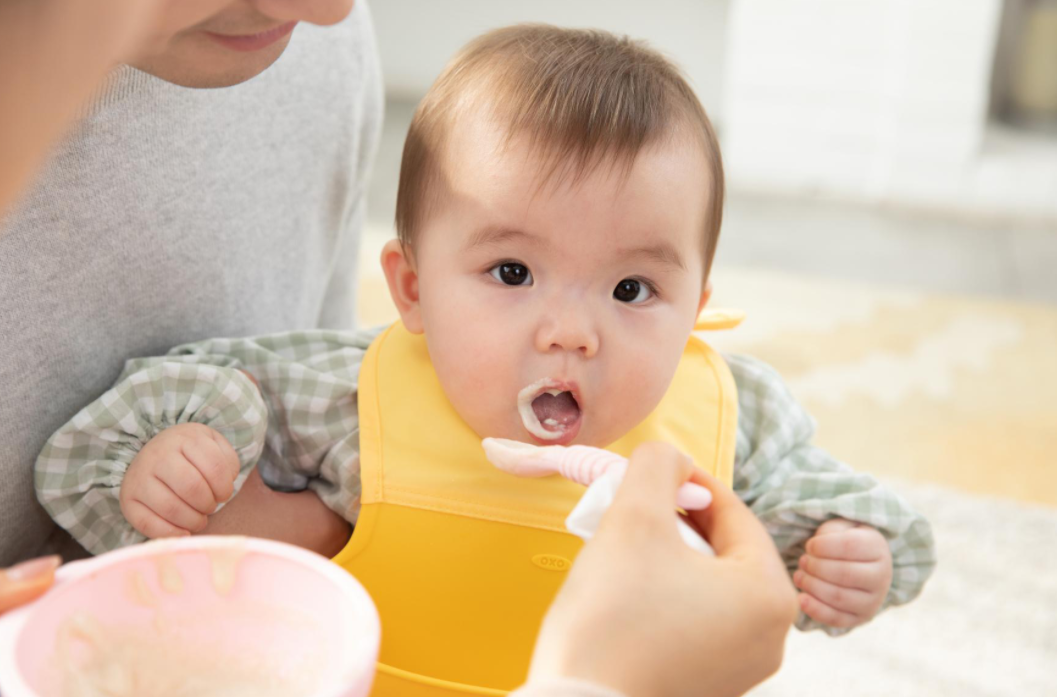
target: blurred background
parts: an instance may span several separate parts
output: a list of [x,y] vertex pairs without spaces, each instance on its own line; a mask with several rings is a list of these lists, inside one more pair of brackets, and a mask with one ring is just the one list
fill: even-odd
[[817,442],[857,469],[872,473],[924,511],[934,525],[941,562],[922,598],[840,639],[800,634],[791,637],[785,666],[755,696],[836,695],[1053,695],[1057,642],[1057,0],[652,0],[538,0],[534,2],[377,0],[372,4],[387,87],[387,117],[370,196],[370,223],[362,258],[361,322],[378,323],[395,317],[376,261],[382,244],[392,236],[397,179],[404,136],[415,106],[451,55],[469,39],[492,27],[527,21],[606,29],[645,40],[683,67],[720,134],[729,184],[723,232],[714,268],[714,306],[739,307],[749,314],[741,328],[706,338],[722,350],[754,354],[776,366],[819,423]]

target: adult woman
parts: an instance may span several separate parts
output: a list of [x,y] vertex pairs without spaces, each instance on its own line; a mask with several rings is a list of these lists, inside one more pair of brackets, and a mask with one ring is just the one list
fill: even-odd
[[[636,451],[616,501],[595,537],[583,550],[541,628],[528,684],[519,695],[737,696],[778,669],[786,634],[797,613],[795,594],[768,534],[732,492],[692,467],[687,459],[668,446],[650,443]],[[0,222],[38,171],[52,147],[70,128],[78,111],[115,64],[143,54],[147,44],[156,49],[143,66],[166,80],[209,87],[235,83],[265,69],[282,48],[245,63],[241,57],[214,75],[215,60],[195,67],[195,28],[207,33],[241,17],[269,18],[286,23],[257,34],[245,32],[223,41],[261,42],[298,19],[323,24],[339,22],[353,6],[351,0],[101,0],[88,4],[51,0],[41,3],[13,2],[0,11],[0,143],[4,166],[0,171]],[[349,535],[346,523],[326,514],[314,495],[270,492],[256,476],[212,522],[208,533],[237,533],[283,538],[323,552],[336,551]],[[0,612],[34,599],[49,588],[60,560],[56,555],[21,563],[0,574]],[[709,558],[688,548],[677,535],[673,514],[676,488],[689,477],[713,490],[712,507],[689,517],[718,554]],[[13,538],[32,511],[6,506],[5,535]],[[8,557],[20,557],[12,544]],[[179,36],[191,43],[173,43]]]

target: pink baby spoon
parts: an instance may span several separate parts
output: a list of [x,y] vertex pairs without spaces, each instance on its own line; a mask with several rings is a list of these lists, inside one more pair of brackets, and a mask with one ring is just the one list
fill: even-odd
[[[508,473],[523,477],[540,477],[557,474],[582,485],[589,486],[612,467],[626,468],[627,460],[617,454],[598,448],[583,445],[563,446],[537,446],[507,439],[485,438],[482,443],[487,459],[498,468]],[[711,503],[712,495],[707,488],[688,482],[678,488],[676,504],[684,510],[702,510]]]

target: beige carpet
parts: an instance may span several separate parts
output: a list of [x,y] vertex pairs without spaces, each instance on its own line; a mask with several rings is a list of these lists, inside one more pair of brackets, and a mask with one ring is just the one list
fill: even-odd
[[[932,520],[937,540],[940,565],[921,598],[841,638],[793,633],[782,672],[753,693],[757,697],[793,697],[804,695],[1009,697],[1057,696],[1057,308],[923,294],[752,270],[720,267],[714,273],[714,307],[739,307],[749,313],[741,328],[707,337],[721,350],[751,353],[777,367],[819,423],[818,443],[858,469],[876,474],[920,508]],[[377,266],[378,237],[365,250],[361,319],[369,323],[389,321],[395,316]]]
[[783,667],[776,676],[750,694],[754,697],[815,697],[833,695],[864,697],[1042,697],[1057,695],[1057,508],[965,495],[945,487],[889,481],[932,521],[936,535],[939,561],[936,572],[920,597],[910,605],[891,610],[845,637],[831,638],[819,633],[791,633]]
[[750,353],[776,366],[819,423],[818,442],[857,468],[877,474],[950,485],[966,491],[1057,505],[1057,307],[996,302],[982,299],[934,296],[762,272],[720,268],[715,275],[715,306],[740,306],[750,313],[744,325],[726,336],[716,335],[711,340],[722,349]]

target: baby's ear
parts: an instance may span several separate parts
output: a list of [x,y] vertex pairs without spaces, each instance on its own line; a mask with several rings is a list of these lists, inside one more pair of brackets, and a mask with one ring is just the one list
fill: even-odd
[[697,314],[700,315],[711,298],[713,288],[711,278],[706,283],[701,295]]
[[400,241],[393,239],[384,246],[381,256],[381,263],[388,285],[391,297],[406,328],[412,333],[419,334],[423,333],[418,287],[418,278],[410,252]]

